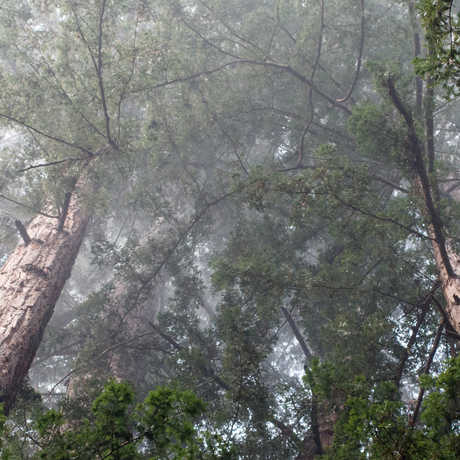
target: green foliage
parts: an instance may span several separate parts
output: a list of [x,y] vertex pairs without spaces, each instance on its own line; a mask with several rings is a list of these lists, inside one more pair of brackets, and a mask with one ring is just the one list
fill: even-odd
[[[144,459],[190,459],[233,459],[232,449],[223,442],[220,437],[199,428],[199,420],[205,410],[205,404],[190,391],[182,391],[165,387],[160,387],[150,392],[143,402],[136,405],[134,392],[129,385],[112,381],[105,385],[104,390],[97,396],[92,404],[90,413],[79,420],[68,421],[64,412],[55,409],[47,411],[38,417],[33,426],[33,436],[36,440],[35,445],[31,445],[33,453],[30,458],[56,460],[89,459],[127,460]],[[0,440],[6,444],[2,448],[2,459],[8,459],[8,447],[14,445],[14,440],[3,437]],[[5,431],[6,418],[2,417],[0,421],[0,433]]]
[[405,135],[404,127],[397,120],[392,113],[387,111],[383,108],[371,103],[358,104],[353,108],[353,112],[348,122],[348,127],[350,132],[355,138],[362,153],[370,158],[382,160],[386,159],[399,165],[403,165],[405,161],[405,149],[404,145]]
[[6,446],[5,445],[5,441],[4,441],[6,430],[7,430],[6,425],[7,417],[4,416],[3,411],[3,404],[0,404],[0,453],[1,457],[0,458],[3,460],[8,460],[9,458],[8,450]]
[[454,0],[420,0],[418,4],[422,23],[424,27],[429,50],[427,58],[420,58],[415,60],[416,71],[423,76],[428,76],[432,79],[433,83],[441,84],[446,91],[448,97],[460,95],[460,13],[455,14],[453,10],[454,4]]
[[[336,425],[334,443],[330,452],[320,458],[329,459],[370,458],[378,460],[399,458],[453,460],[460,454],[459,405],[460,360],[458,357],[451,361],[447,369],[436,378],[424,376],[421,380],[423,387],[430,392],[423,404],[421,423],[411,426],[410,421],[411,413],[399,397],[398,391],[393,382],[384,382],[373,384],[361,377],[355,379],[350,389],[342,412]],[[332,387],[331,367],[327,366],[328,371],[317,367],[312,372],[328,388]],[[329,397],[323,390],[322,397]],[[325,379],[324,375],[329,375],[329,379]]]
[[434,442],[438,442],[443,446],[453,449],[457,454],[460,453],[460,357],[456,357],[449,364],[446,370],[437,377],[425,376],[421,382],[423,387],[430,392],[424,403],[424,409],[422,415],[422,420],[427,428],[427,436]]
[[[17,8],[17,0],[6,0],[0,14],[2,54],[15,73],[3,72],[0,111],[76,145],[60,143],[22,127],[26,151],[5,150],[9,186],[19,169],[30,164],[81,157],[107,143],[108,129],[120,148],[96,163],[92,172],[100,190],[87,199],[96,202],[101,236],[91,227],[88,234],[97,271],[85,265],[80,283],[73,283],[66,307],[114,274],[114,281],[73,310],[57,308],[66,327],[58,325],[53,347],[42,347],[37,362],[48,376],[78,355],[77,370],[105,381],[108,357],[115,353],[141,396],[160,383],[171,385],[154,390],[136,409],[131,388],[112,383],[95,399],[85,384],[79,387],[90,413],[51,411],[20,433],[38,432],[42,458],[230,458],[236,456],[214,432],[223,433],[242,458],[297,458],[310,434],[313,400],[319,398],[334,416],[344,411],[336,432],[335,459],[392,455],[389,449],[419,456],[418,431],[408,432],[406,411],[393,385],[376,383],[393,379],[418,315],[418,306],[436,278],[429,245],[410,230],[424,231],[416,201],[406,189],[405,130],[394,110],[383,103],[372,79],[390,69],[396,75],[406,102],[414,99],[406,2],[365,2],[364,62],[374,61],[356,74],[356,61],[361,39],[359,0],[327,0],[319,59],[320,3],[295,0],[107,1],[99,35],[100,1],[31,1],[25,3],[61,13],[49,22],[36,11]],[[17,184],[18,195],[37,204],[53,199],[61,204],[69,176],[79,169],[79,160],[50,168],[29,170],[27,184]],[[425,358],[436,316],[430,313],[403,370],[409,379]],[[286,307],[316,356],[304,387],[299,378],[305,359],[280,308]],[[192,393],[177,390],[175,385],[192,390],[206,402],[207,412]],[[441,135],[453,127],[437,114]],[[442,206],[453,222],[457,220],[448,202]],[[92,61],[101,52],[101,75]],[[160,235],[162,222],[168,222],[167,238]],[[105,88],[107,115],[102,103],[101,82]],[[303,142],[302,168],[295,168]],[[354,88],[347,102],[336,102]]]
[[137,428],[147,439],[151,443],[150,452],[157,458],[165,458],[188,459],[199,458],[200,445],[196,441],[194,422],[204,411],[204,404],[190,391],[179,392],[168,388],[160,388],[149,393],[142,406],[138,408],[140,415]]

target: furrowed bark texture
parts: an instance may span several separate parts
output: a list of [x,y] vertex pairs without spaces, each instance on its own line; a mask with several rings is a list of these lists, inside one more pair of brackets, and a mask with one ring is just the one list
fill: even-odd
[[460,255],[453,251],[449,244],[447,244],[447,251],[451,264],[456,275],[451,277],[445,268],[437,242],[433,240],[433,246],[435,258],[439,273],[439,277],[441,281],[444,297],[446,301],[445,309],[448,316],[449,323],[460,337]]
[[87,186],[87,180],[82,176],[76,186],[69,203],[66,217],[62,230],[58,231],[58,220],[40,215],[34,218],[26,230],[32,239],[29,244],[19,244],[0,270],[0,399],[4,404],[6,412],[11,408],[19,388],[25,377],[34,358],[46,326],[53,313],[54,307],[70,274],[84,236],[89,217],[88,209],[82,202],[79,192]]

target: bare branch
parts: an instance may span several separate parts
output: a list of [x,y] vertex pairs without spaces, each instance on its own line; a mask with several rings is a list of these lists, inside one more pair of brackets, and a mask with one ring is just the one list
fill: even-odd
[[68,162],[77,161],[83,161],[87,159],[88,158],[66,158],[66,159],[54,161],[52,162],[44,163],[33,165],[31,165],[25,168],[16,171],[19,173],[26,172],[30,170],[39,168],[52,166]]
[[[419,57],[421,53],[421,45],[419,25],[417,21],[416,14],[416,8],[414,0],[409,0],[408,3],[409,14],[411,25],[413,37],[414,55],[415,58]],[[422,114],[423,82],[419,75],[415,77],[416,100],[416,104],[415,113],[418,119]]]
[[311,361],[313,357],[313,354],[304,339],[302,335],[290,313],[286,308],[282,306],[281,309],[297,340],[303,352],[307,362]]
[[105,12],[106,0],[102,0],[100,13],[99,17],[98,34],[98,40],[97,63],[97,74],[98,82],[103,109],[106,127],[107,138],[110,144],[114,143],[111,137],[110,126],[110,117],[108,111],[104,85],[103,78],[102,48],[103,30],[103,26],[104,16]]
[[265,54],[263,49],[246,37],[240,34],[232,27],[225,21],[219,16],[216,13],[206,2],[202,0],[197,1],[204,6],[226,29],[240,41],[240,46],[244,46],[244,43],[248,44],[251,47],[260,53]]
[[18,201],[8,197],[2,194],[0,194],[0,198],[15,204],[29,210],[34,212],[34,213],[42,215],[49,218],[55,218],[55,219],[59,218],[59,216],[55,216],[38,211],[34,208]]
[[24,121],[12,116],[0,112],[0,118],[3,118],[20,126],[40,135],[46,138],[69,147],[83,152],[90,156],[93,156],[93,152],[90,150],[77,144],[67,141],[45,132],[40,129],[36,128]]
[[345,97],[337,100],[337,102],[343,103],[347,101],[351,97],[357,83],[361,69],[365,38],[365,9],[364,0],[361,0],[361,33],[359,51],[357,66],[353,81],[348,93]]
[[[301,166],[303,161],[304,155],[305,138],[310,129],[314,120],[314,112],[315,110],[313,100],[314,95],[313,92],[313,88],[310,84],[309,91],[309,120],[305,126],[301,136],[300,146],[298,152],[297,167]],[[313,84],[315,76],[320,60],[322,48],[324,25],[324,0],[321,0],[320,15],[320,24],[318,42],[316,56],[313,65],[310,77],[310,80]]]

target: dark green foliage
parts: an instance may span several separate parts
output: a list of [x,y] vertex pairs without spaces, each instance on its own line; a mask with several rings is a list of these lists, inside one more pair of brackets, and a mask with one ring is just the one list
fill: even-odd
[[[151,391],[143,402],[136,405],[133,391],[129,385],[123,383],[109,382],[92,404],[90,413],[78,421],[69,422],[64,412],[57,410],[50,410],[38,416],[28,436],[35,438],[35,443],[28,458],[56,460],[89,459],[129,460],[142,459],[190,459],[234,459],[232,452],[219,437],[199,428],[199,421],[205,410],[204,403],[190,391],[182,391],[164,387]],[[8,452],[14,453],[15,437],[10,433],[6,436],[0,437],[3,459],[17,458],[8,456]],[[0,418],[1,433],[6,434],[5,418]]]
[[448,97],[460,95],[460,13],[455,13],[454,0],[418,0],[421,20],[424,28],[429,50],[428,57],[421,59],[416,59],[415,64],[417,72],[421,75],[431,77],[433,83],[440,84],[446,91]]
[[[435,378],[425,377],[421,378],[422,386],[430,392],[423,405],[421,422],[411,425],[411,413],[400,399],[395,385],[391,382],[372,383],[363,377],[356,378],[349,384],[346,401],[335,430],[334,444],[331,451],[320,458],[329,459],[370,458],[378,460],[399,458],[453,460],[460,454],[460,433],[459,429],[460,413],[458,409],[460,396],[459,383],[460,359],[456,358],[450,362],[445,371]],[[314,388],[321,397],[330,400],[332,388],[340,382],[343,388],[342,374],[336,372],[331,364],[312,368],[308,381],[314,380]]]
[[[58,4],[64,15],[48,32],[12,26],[6,8],[0,24],[8,22],[3,52],[18,61],[19,77],[4,80],[0,107],[43,130],[95,151],[108,140],[97,72],[87,52],[101,49],[111,134],[120,147],[96,164],[92,173],[100,189],[88,199],[96,211],[88,236],[88,247],[65,300],[55,311],[60,318],[47,333],[37,361],[43,392],[74,367],[68,377],[83,376],[69,411],[51,410],[32,427],[26,421],[37,417],[26,411],[11,418],[3,448],[25,458],[185,458],[293,459],[302,455],[312,431],[315,405],[339,418],[331,459],[425,457],[456,453],[451,421],[456,418],[448,383],[432,383],[421,424],[409,430],[407,394],[416,384],[417,372],[426,360],[439,319],[436,307],[429,306],[412,349],[405,348],[437,278],[419,200],[411,187],[406,128],[380,84],[389,68],[407,106],[413,110],[412,40],[406,1],[364,1],[364,32],[361,36],[361,2],[354,0],[326,0],[323,31],[320,17],[321,3],[292,0],[108,1],[98,45],[100,1],[26,2],[52,11]],[[24,129],[26,151],[5,150],[5,184],[28,203],[62,203],[68,178],[80,162],[30,170],[22,181],[15,171],[30,164],[87,154]],[[456,153],[458,115],[438,111],[436,149]],[[102,384],[111,372],[114,357],[144,402],[136,407],[132,388],[111,382],[100,395]],[[459,206],[443,196],[440,205],[448,236],[457,237]],[[308,361],[280,307],[286,308],[315,358]],[[443,179],[456,169],[438,158],[432,177]],[[361,71],[357,74],[357,52],[364,37]],[[439,355],[430,369],[435,376],[443,367]],[[427,68],[442,78],[443,67]],[[339,102],[354,84],[353,90],[346,102]],[[442,353],[448,352],[448,341],[442,339]],[[299,376],[307,367],[306,385]],[[30,62],[38,71],[28,75]],[[88,42],[79,35],[78,21]],[[18,2],[5,0],[12,10]],[[450,437],[435,430],[438,424]]]
[[350,132],[356,140],[359,147],[363,154],[371,158],[384,162],[385,160],[399,164],[404,163],[405,145],[404,147],[405,135],[404,128],[399,123],[393,114],[387,111],[383,108],[371,103],[358,105],[353,108],[353,113],[348,122]]

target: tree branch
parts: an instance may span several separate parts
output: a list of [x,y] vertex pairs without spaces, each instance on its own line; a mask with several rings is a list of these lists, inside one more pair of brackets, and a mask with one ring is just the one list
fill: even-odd
[[[445,324],[444,318],[441,321],[438,327],[436,335],[427,361],[423,370],[423,374],[428,374],[435,355],[439,345],[442,334]],[[414,411],[411,418],[409,422],[409,427],[414,427],[415,423],[416,423],[423,399],[425,391],[425,388],[420,388],[419,393]]]
[[449,277],[457,277],[450,262],[446,247],[446,241],[443,232],[443,224],[433,202],[430,183],[424,161],[422,149],[416,131],[414,122],[411,113],[405,106],[397,92],[392,77],[387,77],[384,82],[387,87],[390,99],[398,111],[403,117],[407,125],[409,142],[409,151],[414,157],[411,162],[414,174],[418,177],[422,195],[424,199],[425,209],[429,220],[433,228],[434,238],[437,245],[445,268]]
[[15,221],[15,225],[23,240],[26,247],[31,241],[31,239],[27,231],[27,230],[20,220],[16,219]]
[[34,212],[34,213],[42,215],[49,218],[57,219],[60,217],[38,211],[32,207],[1,194],[0,193],[0,198],[15,204],[29,210]]
[[110,117],[108,111],[104,85],[103,78],[102,48],[103,30],[103,26],[104,16],[105,12],[106,0],[102,0],[100,13],[99,17],[98,32],[98,40],[97,63],[96,70],[103,109],[106,127],[107,139],[110,145],[114,144],[114,143],[111,137],[110,122]]
[[421,310],[417,316],[417,322],[413,328],[411,336],[407,345],[404,351],[403,359],[401,359],[395,379],[397,385],[400,386],[400,383],[404,369],[405,364],[409,356],[411,348],[415,343],[417,335],[424,321],[429,308],[431,302],[435,293],[441,284],[438,279],[428,294],[426,295],[421,304]]
[[92,151],[77,144],[70,142],[47,133],[39,129],[34,127],[26,122],[19,119],[15,117],[2,113],[0,113],[0,118],[3,118],[44,137],[51,140],[77,150],[81,151],[85,153],[89,156],[94,156]]
[[21,173],[26,172],[30,170],[39,168],[52,166],[68,162],[75,161],[83,161],[87,159],[88,158],[66,158],[66,159],[54,161],[52,162],[44,163],[33,165],[31,165],[25,168],[17,170],[17,173]]
[[361,33],[359,51],[357,66],[353,81],[348,93],[345,97],[340,99],[336,99],[338,103],[343,103],[347,101],[351,97],[357,83],[361,69],[365,38],[365,9],[364,0],[361,0]]
[[291,315],[289,311],[282,305],[281,309],[297,340],[306,358],[307,362],[311,362],[313,355],[310,349],[302,335]]
[[[309,88],[309,109],[310,113],[309,120],[305,126],[301,136],[300,146],[299,147],[297,163],[297,167],[300,167],[302,164],[304,156],[305,138],[314,120],[314,113],[313,92],[313,88],[311,85]],[[315,59],[310,77],[310,80],[313,84],[318,65],[320,60],[322,47],[324,26],[324,0],[321,0],[320,15],[320,24],[318,42],[317,51]]]
[[[419,27],[417,21],[415,8],[416,8],[414,0],[409,0],[408,3],[409,14],[413,35],[414,57],[416,58],[420,56],[421,52],[421,44]],[[422,79],[418,76],[415,77],[416,93],[416,106],[415,113],[417,118],[421,117],[422,111],[422,101],[423,83]]]
[[58,227],[58,231],[62,233],[64,226],[65,222],[68,212],[70,202],[72,194],[71,192],[66,192],[63,206],[61,214],[59,218]]

